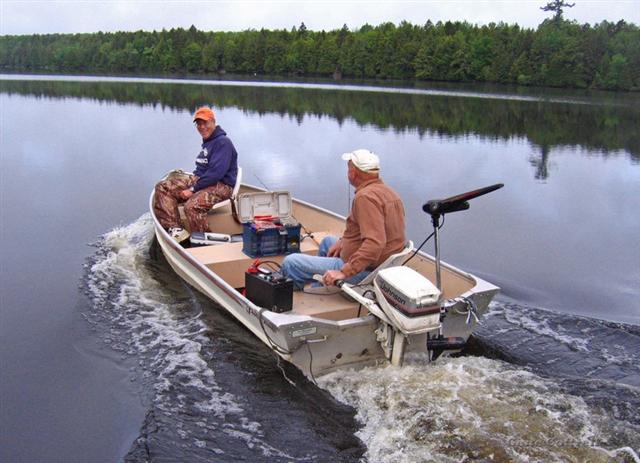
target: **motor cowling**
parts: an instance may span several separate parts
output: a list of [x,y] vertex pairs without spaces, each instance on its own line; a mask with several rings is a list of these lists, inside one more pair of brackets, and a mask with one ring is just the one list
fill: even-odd
[[383,269],[377,274],[374,280],[374,287],[379,305],[396,329],[407,335],[423,333],[440,328],[440,321],[441,309],[440,300],[441,292],[431,281],[410,267],[400,266]]

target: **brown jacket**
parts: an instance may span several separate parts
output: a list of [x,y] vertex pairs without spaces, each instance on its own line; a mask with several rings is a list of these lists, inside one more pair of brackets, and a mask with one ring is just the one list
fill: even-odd
[[352,209],[347,221],[346,229],[342,238],[341,259],[346,263],[341,270],[348,278],[362,271],[374,268],[392,254],[399,252],[405,246],[405,215],[402,201],[395,191],[383,183],[382,179],[373,179],[365,182],[358,187],[352,204]]

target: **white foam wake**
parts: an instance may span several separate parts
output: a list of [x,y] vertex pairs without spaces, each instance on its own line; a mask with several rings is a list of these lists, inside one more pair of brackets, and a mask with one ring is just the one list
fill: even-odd
[[590,410],[582,399],[563,393],[551,382],[501,361],[475,357],[442,359],[430,365],[423,356],[414,356],[406,366],[335,372],[320,379],[320,384],[340,400],[357,408],[357,419],[364,425],[358,435],[368,447],[367,457],[370,462],[417,462],[432,461],[447,462],[470,461],[610,461],[606,451],[599,447],[608,419]]
[[140,359],[141,377],[152,391],[153,408],[171,417],[181,439],[192,443],[194,447],[205,448],[218,454],[223,453],[220,449],[212,448],[212,432],[220,432],[245,443],[250,448],[257,448],[266,456],[290,457],[264,441],[261,425],[248,417],[241,400],[218,385],[214,369],[203,354],[203,346],[210,350],[212,344],[207,336],[209,328],[193,310],[193,301],[187,290],[177,291],[157,279],[150,264],[149,251],[153,238],[153,223],[148,213],[129,225],[117,228],[104,235],[94,261],[88,269],[87,287],[100,323],[109,327],[104,340],[116,349]]

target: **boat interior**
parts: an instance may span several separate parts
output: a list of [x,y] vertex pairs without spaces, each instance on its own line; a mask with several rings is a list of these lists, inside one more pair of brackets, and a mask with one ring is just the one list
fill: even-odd
[[[241,238],[244,227],[234,219],[230,201],[211,210],[208,217],[211,232],[231,235],[239,239],[228,243],[186,248],[186,252],[214,272],[231,286],[242,293],[245,286],[245,273],[253,264],[256,258],[249,256],[243,252],[243,244]],[[293,313],[331,320],[346,320],[368,315],[367,311],[358,303],[349,298],[341,292],[330,294],[318,294],[308,291],[305,287],[305,291],[293,291]],[[292,206],[292,219],[301,224],[300,240],[300,252],[312,255],[316,254],[321,240],[328,235],[341,235],[344,229],[345,221],[340,218],[309,205],[294,200]],[[444,299],[456,297],[471,289],[475,284],[474,279],[466,274],[459,273],[443,266],[442,278]],[[418,253],[407,265],[435,282],[435,263]],[[258,258],[262,261],[281,263],[286,255],[278,255]],[[240,193],[263,191],[244,185],[240,189]],[[403,257],[401,263],[407,258]]]

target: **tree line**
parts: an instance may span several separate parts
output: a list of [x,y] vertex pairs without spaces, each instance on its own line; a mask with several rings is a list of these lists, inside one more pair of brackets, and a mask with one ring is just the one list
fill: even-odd
[[331,77],[335,78],[396,79],[424,81],[489,82],[524,85],[640,91],[640,29],[636,25],[620,21],[616,23],[604,21],[597,25],[581,24],[556,17],[544,21],[535,30],[502,23],[479,26],[463,22],[427,23],[420,26],[404,21],[398,25],[388,22],[376,26],[366,25],[351,31],[347,26],[331,31],[310,31],[302,24],[289,30],[247,30],[239,32],[204,32],[193,27],[149,32],[145,31],[77,34],[12,35],[0,36],[0,69],[5,71],[62,73],[184,75],[192,74],[208,76],[230,73],[251,75]]

